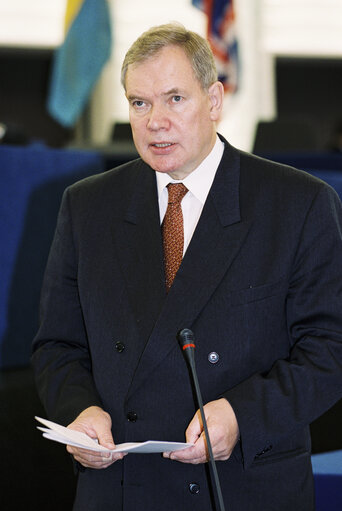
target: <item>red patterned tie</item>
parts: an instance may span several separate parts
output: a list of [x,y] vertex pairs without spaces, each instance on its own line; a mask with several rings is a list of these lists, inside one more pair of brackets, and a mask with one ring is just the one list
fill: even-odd
[[182,260],[183,254],[184,239],[183,216],[181,206],[181,202],[183,198],[188,191],[184,184],[180,183],[176,184],[168,184],[168,205],[162,226],[163,237],[164,257],[164,261],[166,285],[167,292],[169,291]]

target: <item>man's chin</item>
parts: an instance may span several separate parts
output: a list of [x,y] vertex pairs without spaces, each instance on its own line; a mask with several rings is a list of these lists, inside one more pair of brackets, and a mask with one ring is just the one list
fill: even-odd
[[158,168],[154,168],[155,171],[160,173],[167,174],[172,174],[172,171],[174,170],[170,169]]
[[144,158],[142,154],[142,159],[155,171],[161,173],[167,174],[174,179],[182,179],[185,177],[186,173],[182,171],[181,165],[179,161],[177,163],[174,158],[173,161],[169,160],[166,158],[161,159],[149,158]]
[[171,173],[175,171],[175,166],[173,165],[163,163],[162,165],[160,162],[158,162],[145,160],[145,161],[151,168],[157,172],[170,174]]

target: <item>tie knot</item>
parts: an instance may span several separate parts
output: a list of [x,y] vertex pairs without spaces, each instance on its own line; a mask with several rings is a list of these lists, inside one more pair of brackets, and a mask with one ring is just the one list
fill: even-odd
[[170,204],[176,203],[180,203],[185,195],[188,191],[188,190],[183,183],[171,183],[167,186],[168,190],[168,203]]

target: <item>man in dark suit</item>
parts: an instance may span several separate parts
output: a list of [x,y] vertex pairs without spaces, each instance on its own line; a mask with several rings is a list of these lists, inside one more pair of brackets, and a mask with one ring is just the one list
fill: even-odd
[[[314,509],[313,482],[310,459],[309,424],[341,397],[342,333],[342,207],[333,189],[305,173],[239,151],[215,133],[222,109],[223,87],[217,80],[212,54],[204,39],[176,24],[154,28],[141,36],[128,51],[123,66],[122,79],[128,100],[133,137],[141,158],[111,171],[84,180],[70,187],[64,194],[42,292],[41,326],[34,342],[33,362],[39,390],[49,417],[98,439],[99,443],[112,449],[116,443],[154,439],[193,442],[194,447],[162,455],[129,455],[96,453],[68,446],[79,468],[75,510],[165,510],[216,509],[208,470],[206,444],[186,363],[175,338],[180,328],[189,327],[196,333],[196,362],[214,455],[216,461],[225,503],[228,511],[310,511]],[[172,284],[164,285],[168,270],[161,226],[168,209],[169,184],[183,183],[186,188],[181,207],[183,259]]]

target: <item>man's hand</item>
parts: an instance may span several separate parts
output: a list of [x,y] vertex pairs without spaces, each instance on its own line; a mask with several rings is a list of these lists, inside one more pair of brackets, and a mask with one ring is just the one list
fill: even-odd
[[[204,407],[204,411],[207,422],[208,430],[214,458],[216,460],[227,460],[230,456],[239,438],[239,429],[236,417],[232,407],[225,398],[209,402]],[[179,462],[197,464],[207,462],[209,458],[208,452],[200,411],[198,410],[189,425],[186,431],[186,441],[195,445],[187,449],[169,453],[164,453],[164,457],[168,457]]]
[[[98,439],[99,444],[110,449],[114,449],[115,447],[111,431],[111,419],[108,413],[96,406],[91,406],[83,411],[68,427],[68,428],[85,433],[92,438]],[[123,458],[123,453],[112,454],[114,453],[99,452],[83,449],[67,445],[67,451],[73,455],[74,459],[80,463],[85,467],[99,469],[106,468],[118,460]]]

